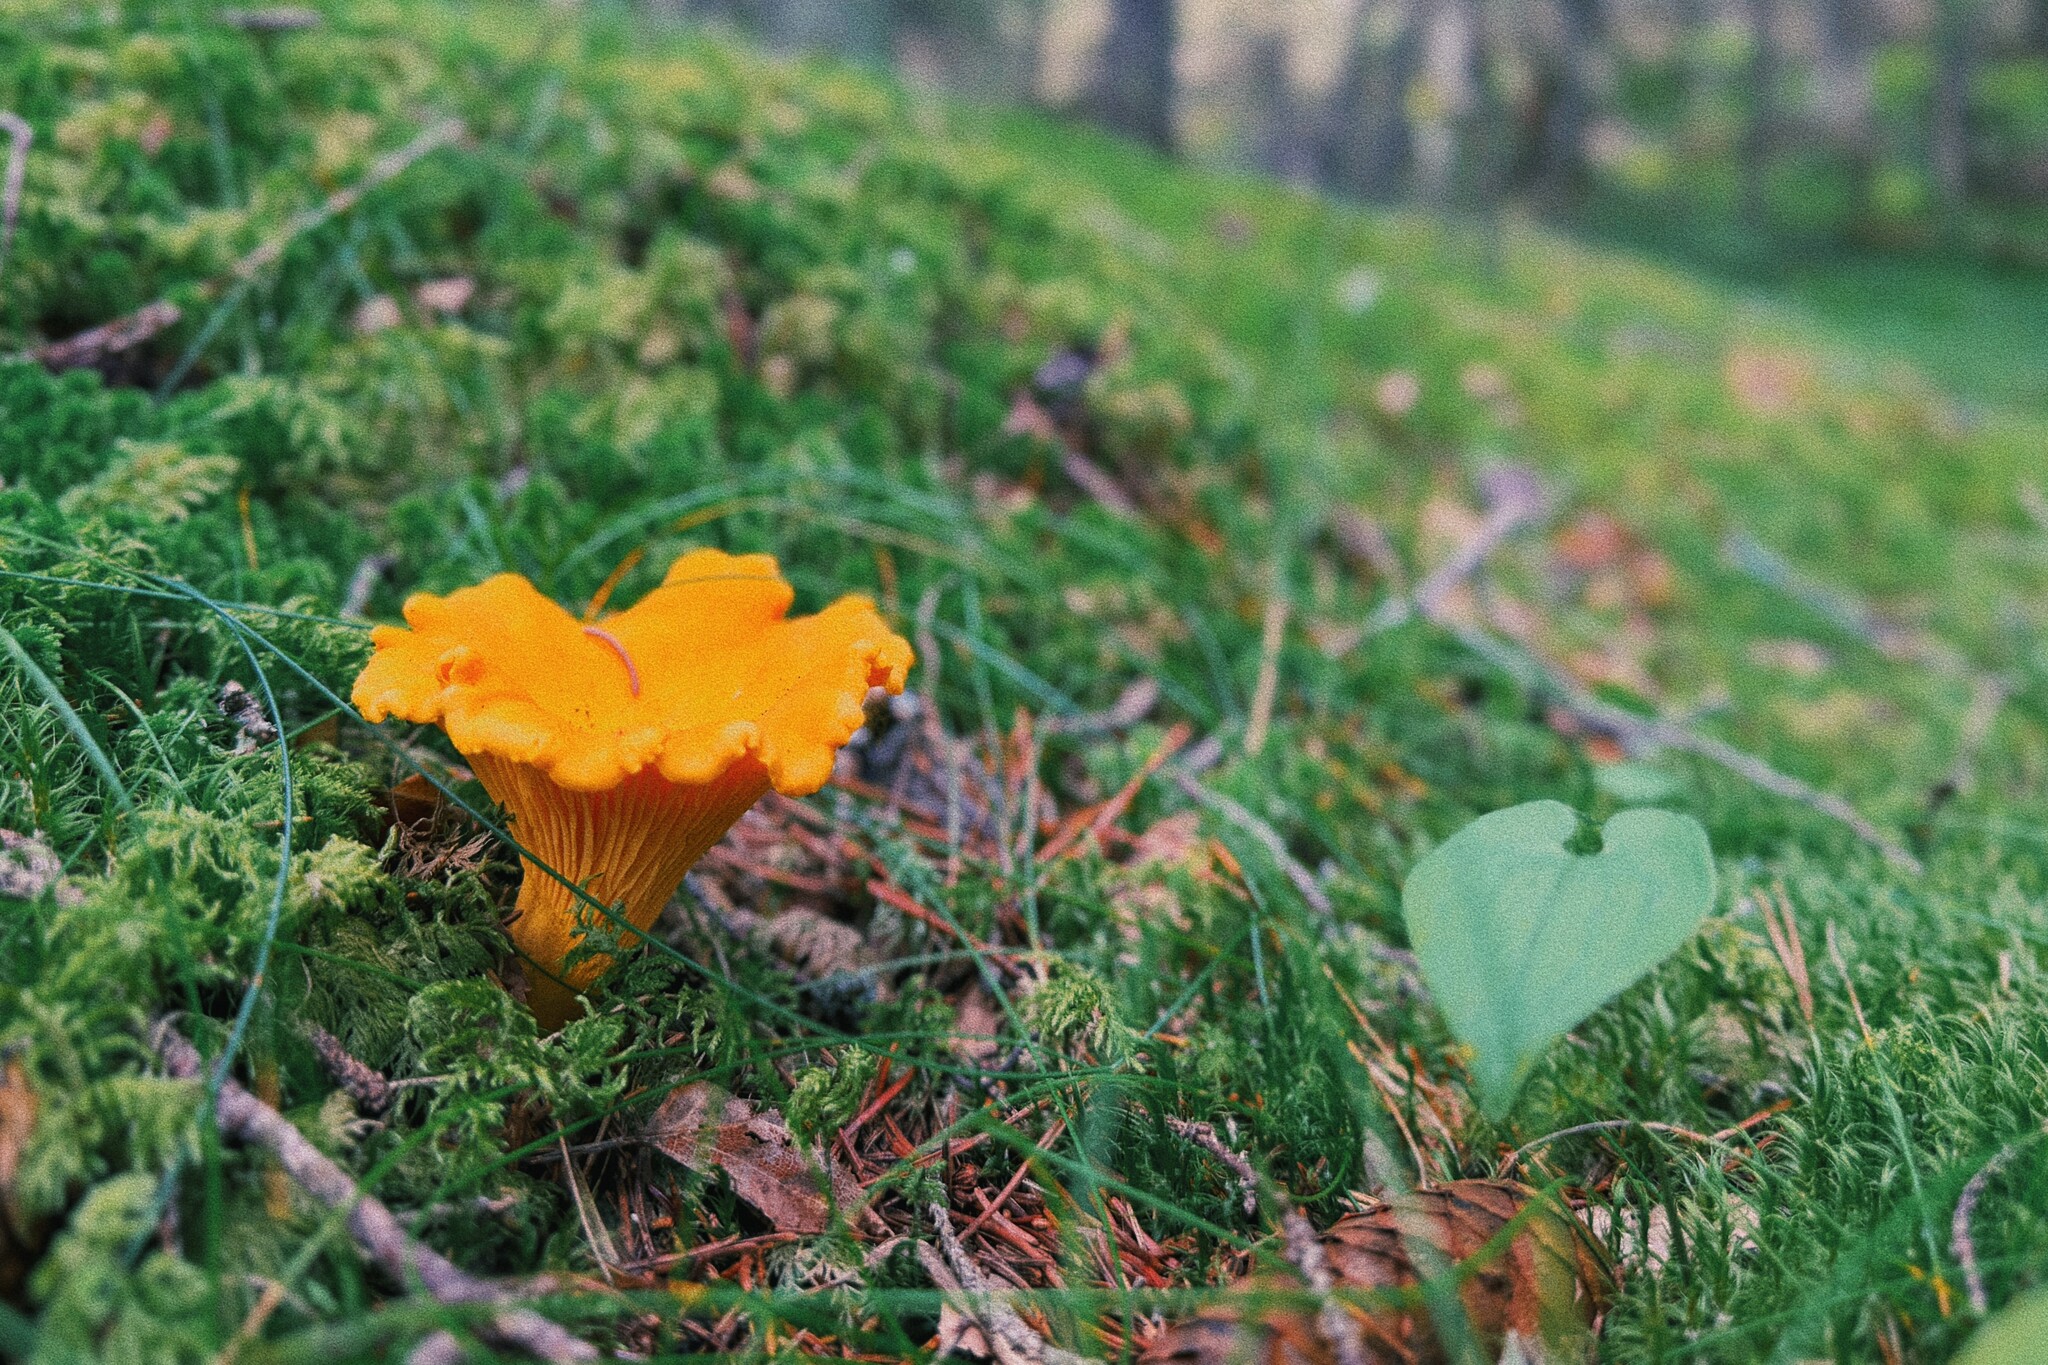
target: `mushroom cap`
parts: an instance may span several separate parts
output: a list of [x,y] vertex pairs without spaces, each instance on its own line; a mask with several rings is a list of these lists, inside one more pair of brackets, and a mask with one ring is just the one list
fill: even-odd
[[864,722],[863,701],[873,686],[900,693],[914,656],[908,643],[890,630],[866,596],[845,596],[815,615],[786,619],[794,594],[772,557],[699,549],[678,557],[659,586],[630,608],[582,623],[518,574],[501,574],[447,595],[415,594],[403,606],[408,627],[381,626],[372,631],[373,656],[355,683],[351,699],[366,719],[440,724],[464,755],[488,754],[538,768],[564,789],[605,792],[649,767],[679,785],[711,782],[744,756],[758,763],[776,790],[795,796],[818,790],[830,776],[834,754]]

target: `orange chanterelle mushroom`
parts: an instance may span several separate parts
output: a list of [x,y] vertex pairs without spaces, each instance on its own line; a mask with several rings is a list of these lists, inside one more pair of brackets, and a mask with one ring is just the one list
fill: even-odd
[[514,836],[529,853],[510,936],[529,961],[529,1004],[551,1028],[577,1012],[574,996],[608,965],[593,959],[564,972],[563,961],[578,939],[576,883],[642,931],[651,925],[687,871],[770,786],[790,796],[814,792],[829,779],[835,753],[863,722],[863,700],[874,686],[900,693],[913,657],[908,643],[889,629],[868,598],[848,595],[814,616],[786,619],[794,595],[772,557],[696,550],[677,558],[660,586],[631,608],[585,623],[514,574],[499,575],[444,597],[415,594],[403,608],[409,628],[381,626],[371,635],[375,652],[354,686],[352,700],[366,718],[441,724],[491,796],[512,814]]

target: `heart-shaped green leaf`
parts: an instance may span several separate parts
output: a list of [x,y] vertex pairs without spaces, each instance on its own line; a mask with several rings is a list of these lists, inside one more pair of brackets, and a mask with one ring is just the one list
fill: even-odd
[[2042,1359],[2043,1342],[2048,1342],[2048,1289],[2036,1289],[2017,1298],[1980,1327],[1956,1359],[1957,1365],[2034,1365]]
[[1556,801],[1537,801],[1488,814],[1466,826],[1413,868],[1403,888],[1404,917],[1421,970],[1452,1030],[1476,1052],[1474,1072],[1485,1111],[1503,1117],[1531,1065],[1551,1043],[1684,944],[1712,906],[1715,880],[1706,832],[1690,817],[1656,809],[1628,810],[1605,822],[1599,852],[1574,851],[1581,828],[1578,813]]

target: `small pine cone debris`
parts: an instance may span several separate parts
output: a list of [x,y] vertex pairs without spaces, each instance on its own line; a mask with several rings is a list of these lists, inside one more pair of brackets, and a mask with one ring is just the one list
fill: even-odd
[[[1486,1359],[1497,1359],[1511,1334],[1529,1355],[1560,1365],[1592,1359],[1596,1325],[1613,1289],[1613,1271],[1599,1245],[1568,1210],[1553,1204],[1531,1210],[1510,1239],[1462,1281],[1460,1294],[1471,1333]],[[1427,1244],[1448,1263],[1469,1262],[1493,1241],[1538,1193],[1515,1182],[1463,1180],[1421,1190],[1341,1218],[1320,1238],[1335,1287],[1366,1291],[1410,1290],[1421,1281],[1408,1249],[1414,1240]],[[1224,1300],[1193,1320],[1161,1332],[1141,1357],[1145,1365],[1221,1365],[1234,1361],[1255,1361],[1262,1365],[1326,1365],[1335,1358],[1311,1311],[1264,1311]],[[1439,1365],[1447,1357],[1425,1311],[1400,1309],[1355,1311],[1369,1365]],[[1260,1281],[1248,1280],[1239,1287],[1251,1292]],[[1277,1281],[1261,1276],[1269,1292]]]

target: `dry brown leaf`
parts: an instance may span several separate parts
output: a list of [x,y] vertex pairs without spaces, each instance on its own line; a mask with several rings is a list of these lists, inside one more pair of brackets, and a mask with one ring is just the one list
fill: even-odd
[[[826,1195],[826,1178],[816,1157],[798,1147],[780,1114],[771,1109],[761,1110],[708,1082],[697,1082],[672,1092],[658,1109],[646,1135],[654,1146],[693,1171],[707,1175],[723,1173],[741,1198],[770,1221],[777,1231],[807,1235],[825,1232],[830,1223],[831,1202]],[[859,1192],[835,1170],[831,1176],[838,1203],[849,1203]]]
[[1007,435],[1031,437],[1055,446],[1063,445],[1064,438],[1054,420],[1028,392],[1019,389],[1004,422],[1003,432]]
[[1728,393],[1737,405],[1753,415],[1769,416],[1783,414],[1808,399],[1815,388],[1816,380],[1811,359],[1799,352],[1739,346],[1728,354],[1724,367],[1724,380]]
[[1588,573],[1617,566],[1633,542],[1626,528],[1606,512],[1589,509],[1553,535],[1553,549],[1559,561],[1572,570]]
[[1385,417],[1398,419],[1405,416],[1417,406],[1423,396],[1419,378],[1410,371],[1396,371],[1385,375],[1375,384],[1372,397],[1374,405]]
[[475,292],[476,284],[473,278],[466,276],[454,276],[424,281],[415,287],[414,297],[421,306],[434,312],[449,315],[460,313],[469,303]]
[[807,978],[818,979],[840,972],[857,972],[862,965],[865,943],[860,931],[811,908],[797,905],[777,915],[764,926],[764,936],[777,953]]
[[[1511,1332],[1525,1343],[1542,1342],[1546,1359],[1559,1362],[1592,1357],[1594,1324],[1612,1289],[1613,1274],[1600,1247],[1571,1214],[1554,1204],[1531,1211],[1514,1237],[1463,1280],[1460,1290],[1469,1326],[1487,1359],[1498,1357]],[[1453,1264],[1474,1259],[1537,1194],[1512,1182],[1465,1180],[1423,1190],[1342,1218],[1320,1238],[1336,1287],[1380,1291],[1412,1289],[1420,1281],[1408,1249],[1419,1241]],[[1193,1322],[1167,1329],[1143,1355],[1146,1365],[1244,1360],[1324,1363],[1332,1357],[1309,1312],[1267,1313],[1252,1322],[1240,1322],[1225,1303]],[[1426,1365],[1446,1359],[1425,1312],[1357,1312],[1370,1365]]]
[[14,1182],[36,1124],[38,1101],[28,1079],[26,1068],[18,1057],[9,1057],[0,1071],[0,1300],[12,1296],[36,1257],[30,1230],[26,1228],[14,1191]]

